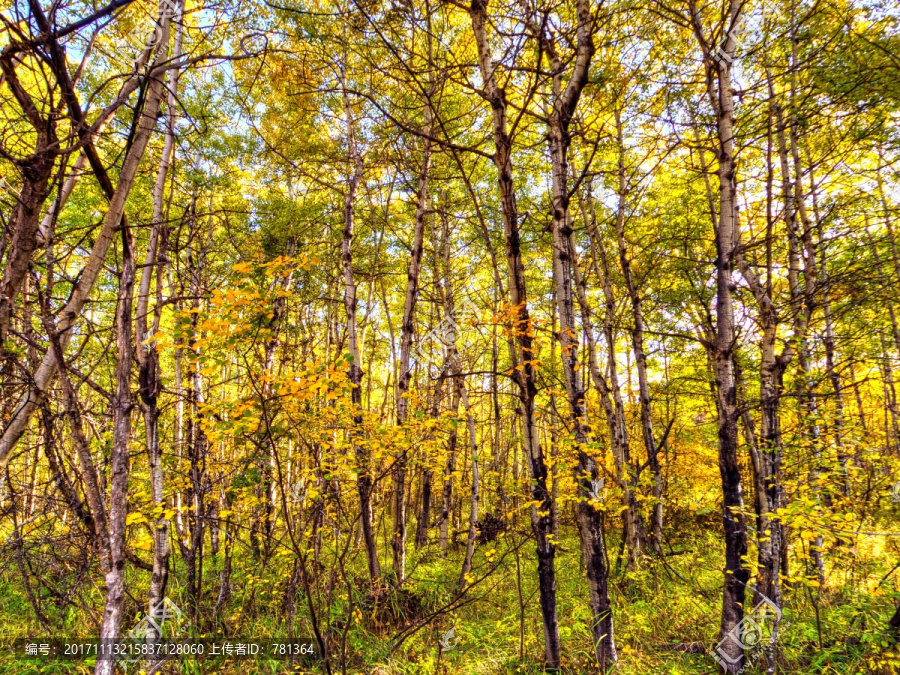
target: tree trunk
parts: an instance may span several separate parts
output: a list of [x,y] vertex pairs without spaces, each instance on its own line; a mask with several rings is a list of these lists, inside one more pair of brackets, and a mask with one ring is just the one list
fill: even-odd
[[[419,172],[413,241],[407,273],[407,285],[401,329],[401,344],[397,394],[397,424],[401,427],[405,424],[407,417],[410,380],[410,355],[414,331],[415,310],[419,292],[419,278],[426,217],[428,205],[428,182],[431,159],[431,115],[430,102],[426,101],[425,106],[424,145],[422,163]],[[395,458],[394,487],[394,526],[391,544],[393,553],[394,581],[398,588],[403,584],[405,577],[406,547],[406,477],[408,457],[406,450],[401,450]]]
[[[467,582],[466,578],[471,570],[474,553],[478,515],[478,504],[480,497],[480,476],[475,422],[472,413],[465,381],[462,372],[462,364],[457,350],[455,330],[448,331],[449,341],[447,345],[447,368],[451,372],[453,385],[452,403],[453,413],[456,414],[460,401],[465,411],[471,461],[472,476],[470,488],[469,515],[466,549],[460,575],[459,586],[463,589]],[[455,302],[450,263],[451,257],[450,233],[446,219],[442,219],[442,241],[444,286],[441,294],[445,319],[452,325],[458,323],[455,310]],[[452,473],[455,469],[455,451],[457,432],[454,427],[453,433],[453,443],[448,460],[448,471],[445,480],[444,498],[442,512],[442,545],[446,550],[447,538],[447,523],[452,502]]]
[[[449,528],[452,508],[453,490],[453,475],[456,470],[456,459],[458,436],[457,426],[453,426],[449,431],[447,446],[447,462],[445,466],[442,493],[441,511],[438,524],[439,534],[439,543],[442,553],[446,556],[449,540]],[[451,400],[449,412],[455,417],[458,412],[459,404],[459,388],[453,387],[451,391]],[[442,376],[450,369],[449,362],[443,371]]]
[[354,411],[354,422],[355,428],[352,432],[354,451],[359,470],[357,485],[361,511],[361,523],[370,579],[376,581],[381,575],[373,523],[371,502],[373,489],[369,454],[364,445],[358,441],[361,433],[362,418],[361,384],[363,372],[361,368],[356,319],[357,300],[352,261],[352,242],[354,234],[354,204],[357,188],[362,178],[363,163],[355,140],[352,113],[346,89],[343,93],[349,151],[354,167],[345,192],[344,207],[344,226],[342,238],[342,264],[345,290],[344,301],[347,318],[347,333],[348,349],[351,360],[348,369],[348,375],[352,386],[351,401]]
[[59,373],[71,435],[79,463],[80,474],[84,487],[85,494],[91,513],[94,527],[95,547],[100,557],[100,569],[106,574],[110,569],[110,545],[107,513],[89,443],[85,434],[77,395],[69,377],[58,335],[53,327],[49,313],[49,308],[44,304],[43,311],[44,324],[47,331],[51,349],[54,353],[58,363],[64,364]]
[[724,45],[720,49],[726,58],[717,60],[713,57],[701,26],[698,11],[691,0],[691,23],[698,41],[704,49],[708,93],[712,107],[716,114],[719,191],[716,239],[716,335],[713,347],[718,419],[718,454],[723,493],[723,525],[725,541],[725,564],[719,646],[720,664],[727,672],[736,673],[744,669],[744,656],[741,642],[731,639],[736,630],[740,634],[746,585],[750,575],[742,560],[747,551],[746,523],[742,514],[743,496],[738,458],[737,396],[732,354],[735,342],[735,325],[733,295],[733,272],[736,237],[735,216],[736,211],[734,145],[734,105],[730,66],[737,46],[737,32],[731,29],[737,22],[741,7],[741,0],[731,0],[724,24],[728,30]]
[[547,668],[558,668],[560,661],[560,644],[556,598],[555,545],[552,539],[552,497],[548,484],[548,470],[538,438],[535,419],[535,400],[537,391],[534,374],[534,355],[531,320],[528,309],[524,267],[520,247],[519,219],[514,188],[511,138],[507,129],[507,103],[505,93],[496,83],[491,49],[486,31],[487,17],[487,0],[473,0],[469,12],[477,49],[479,67],[484,87],[482,93],[491,107],[495,150],[493,160],[497,171],[509,277],[509,291],[515,314],[513,319],[518,363],[513,374],[518,387],[524,446],[532,479],[532,500],[531,519],[537,545],[539,592],[545,648],[545,660]]
[[585,395],[578,360],[578,330],[576,326],[572,282],[573,273],[568,176],[568,151],[571,141],[569,126],[584,87],[587,83],[589,66],[594,50],[592,36],[590,3],[586,0],[577,0],[578,21],[576,58],[568,84],[562,89],[563,68],[553,40],[542,30],[541,35],[554,75],[552,85],[552,111],[548,119],[548,138],[552,169],[552,216],[551,220],[555,290],[560,327],[558,337],[560,344],[564,378],[578,458],[576,480],[579,486],[579,499],[575,510],[587,573],[595,655],[603,673],[617,661],[614,639],[612,613],[608,592],[608,573],[601,513],[598,506],[600,479],[595,461],[588,451],[589,433],[584,406]]
[[647,370],[647,361],[643,341],[644,326],[642,300],[634,282],[626,244],[625,231],[626,218],[625,213],[627,190],[625,167],[625,150],[622,121],[619,109],[615,108],[615,116],[619,154],[618,166],[619,196],[615,223],[617,235],[619,259],[632,308],[633,322],[632,341],[637,369],[639,385],[640,411],[642,434],[648,460],[648,465],[653,474],[653,496],[654,500],[651,518],[651,544],[657,553],[661,553],[663,516],[663,487],[662,474],[653,427]]
[[188,343],[191,359],[187,390],[189,416],[187,433],[188,455],[190,466],[190,492],[191,508],[189,520],[190,542],[186,551],[187,587],[192,613],[196,615],[201,594],[203,567],[202,563],[204,535],[207,514],[205,498],[207,488],[206,471],[206,460],[208,441],[203,426],[203,410],[204,398],[200,338],[198,328],[202,297],[205,292],[203,281],[206,265],[206,253],[196,211],[196,196],[190,204],[191,244],[188,249],[188,270],[190,278],[190,295],[192,299],[192,309],[190,315],[190,336]]
[[[50,178],[58,157],[58,140],[56,134],[56,113],[45,119],[40,108],[19,80],[16,67],[19,54],[18,50],[7,48],[0,57],[0,69],[8,87],[22,111],[22,115],[32,127],[35,139],[32,154],[15,162],[17,169],[22,173],[22,186],[15,198],[15,203],[7,226],[13,233],[4,271],[0,284],[0,346],[6,342],[16,300],[25,283],[33,253],[37,245],[41,210],[50,192]],[[39,6],[35,6],[39,26],[43,17]],[[0,450],[0,460],[4,459],[4,453]]]
[[[151,336],[158,330],[161,318],[163,269],[160,242],[166,239],[160,231],[168,226],[164,223],[164,202],[165,184],[174,148],[176,90],[178,75],[177,68],[168,71],[166,130],[164,143],[152,195],[153,203],[153,220],[145,263],[141,273],[136,316],[139,390],[145,427],[145,440],[149,462],[151,495],[154,508],[160,511],[154,524],[154,548],[153,569],[148,597],[148,608],[151,612],[165,597],[169,568],[169,524],[165,512],[164,481],[159,433],[159,416],[158,398],[162,387],[158,352]],[[172,59],[178,60],[181,55],[183,28],[181,17],[183,13],[183,3],[179,3],[174,19],[176,26]],[[148,335],[147,320],[151,279],[155,270],[157,279],[157,300],[154,309],[152,329]]]
[[[606,250],[596,226],[591,192],[588,192],[591,225],[588,229],[591,239],[595,270],[601,282],[605,304],[603,331],[607,344],[607,367],[609,382],[607,389],[612,399],[613,426],[610,430],[618,482],[623,490],[623,516],[627,554],[627,565],[629,570],[635,570],[643,551],[643,528],[635,488],[638,476],[631,459],[624,403],[618,378],[616,354],[616,338],[613,325],[615,309],[615,300]],[[598,250],[600,259],[598,265],[597,256]]]
[[[117,328],[117,340],[116,392],[112,403],[114,416],[113,431],[113,442],[110,461],[111,470],[109,518],[110,568],[105,577],[106,601],[99,638],[109,640],[119,638],[125,594],[125,549],[129,463],[129,444],[131,440],[131,411],[133,406],[131,401],[130,382],[132,355],[132,306],[135,276],[135,265],[132,250],[133,243],[130,232],[126,229],[122,233],[122,250],[123,266],[121,276],[116,320]],[[94,675],[113,675],[115,668],[115,660],[98,658]]]

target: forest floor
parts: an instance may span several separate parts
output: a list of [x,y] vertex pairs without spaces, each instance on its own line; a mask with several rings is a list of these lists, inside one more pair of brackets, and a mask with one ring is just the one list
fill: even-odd
[[[325,629],[330,614],[333,650],[340,651],[341,636],[345,634],[346,673],[391,674],[491,673],[520,674],[542,673],[543,645],[530,541],[513,548],[507,534],[478,548],[470,589],[455,603],[462,550],[452,548],[444,559],[435,546],[410,553],[408,581],[403,594],[381,593],[381,602],[373,606],[362,577],[348,571],[355,607],[349,608],[346,593],[335,591],[329,613],[322,598],[316,598],[319,624]],[[619,662],[614,671],[623,675],[712,675],[718,669],[710,653],[716,639],[721,599],[721,548],[712,534],[704,538],[685,537],[664,556],[646,558],[637,572],[627,572],[615,563],[619,542],[609,537],[609,554],[616,573],[611,588]],[[836,549],[829,554],[829,584],[822,589],[797,584],[785,589],[785,608],[777,639],[779,673],[894,673],[900,656],[883,631],[894,608],[886,580],[892,573],[889,555],[870,557],[867,552]],[[310,635],[306,599],[298,589],[292,610],[286,592],[291,574],[289,555],[273,555],[265,565],[235,567],[232,598],[218,624],[204,624],[190,632],[197,636],[225,635],[263,640],[291,634],[285,616],[295,615],[294,637]],[[592,656],[586,589],[577,536],[569,532],[562,535],[557,555],[557,590],[564,673],[597,673]],[[45,637],[15,567],[0,574],[0,618],[5,640],[0,657],[0,675],[91,673],[93,661],[26,661],[7,646],[11,638]],[[158,673],[242,675],[325,672],[322,663],[292,666],[286,661],[232,660],[224,663],[211,657],[166,664]],[[58,626],[50,637],[88,637],[97,620],[78,606],[103,606],[99,574],[95,587],[82,586],[79,597],[60,615],[45,596],[42,607]],[[212,617],[218,591],[218,560],[208,557],[199,617]],[[332,576],[333,588],[347,587],[327,564],[328,550],[323,547],[322,564],[309,572]],[[765,672],[765,652],[751,649],[748,674]],[[134,597],[126,602],[126,624],[137,622],[139,611]],[[170,586],[168,596],[183,608],[186,604],[184,589]],[[131,589],[145,586],[147,573],[132,570]],[[341,673],[340,655],[332,654],[332,672]]]

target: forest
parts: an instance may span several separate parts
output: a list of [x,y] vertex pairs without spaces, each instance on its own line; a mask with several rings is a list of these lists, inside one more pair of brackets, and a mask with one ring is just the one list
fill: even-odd
[[347,674],[898,675],[900,665],[900,6],[887,0],[79,0],[4,0],[0,13],[0,674]]

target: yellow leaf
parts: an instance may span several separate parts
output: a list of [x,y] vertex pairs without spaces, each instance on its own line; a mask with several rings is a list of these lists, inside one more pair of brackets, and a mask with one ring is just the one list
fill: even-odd
[[129,513],[126,518],[126,525],[130,525],[138,523],[144,523],[148,522],[144,515],[141,513]]

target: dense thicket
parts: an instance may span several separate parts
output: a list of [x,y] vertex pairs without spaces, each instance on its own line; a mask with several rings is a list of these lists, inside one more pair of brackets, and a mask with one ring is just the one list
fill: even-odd
[[[165,599],[182,608],[191,635],[307,636],[320,650],[315,672],[632,672],[896,673],[900,666],[900,407],[898,401],[900,282],[900,35],[896,7],[876,0],[738,0],[401,1],[357,0],[216,3],[16,0],[4,6],[0,85],[0,265],[0,470],[0,612],[7,636],[123,636]],[[272,665],[196,660],[158,664],[158,672],[271,672]],[[10,653],[7,672],[38,672],[39,665]],[[114,660],[59,666],[112,674]]]

